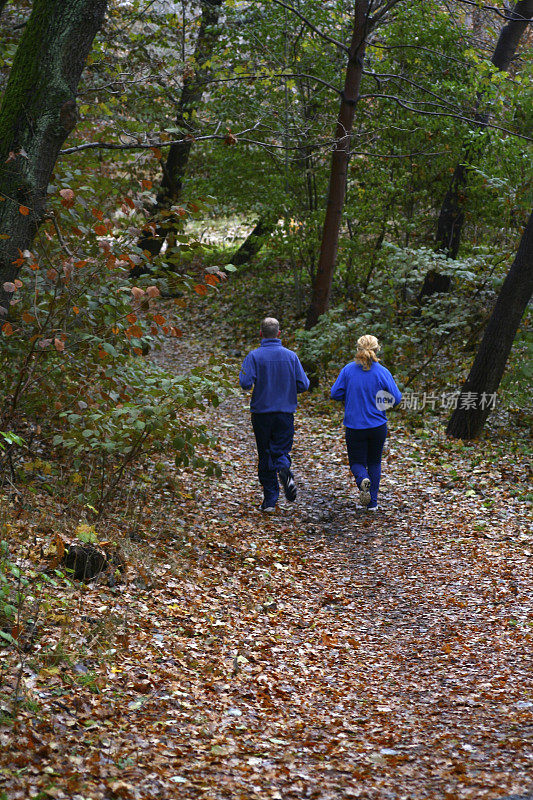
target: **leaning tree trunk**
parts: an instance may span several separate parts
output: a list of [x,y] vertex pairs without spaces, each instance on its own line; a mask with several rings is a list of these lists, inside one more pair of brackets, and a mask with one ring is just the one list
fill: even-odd
[[522,236],[516,256],[503,284],[469,375],[461,391],[457,407],[449,421],[446,431],[448,436],[464,439],[473,439],[479,435],[489,414],[492,403],[490,397],[495,395],[500,383],[510,351],[524,312],[533,293],[533,213],[532,213]]
[[[176,115],[176,127],[182,131],[184,136],[192,132],[191,119],[202,98],[209,69],[206,65],[212,54],[213,47],[218,37],[218,24],[223,0],[201,0],[202,15],[194,52],[192,68],[194,72],[184,78]],[[177,201],[180,195],[193,141],[192,137],[186,141],[173,145],[169,149],[166,160],[162,165],[163,174],[153,210],[155,215]],[[147,228],[137,243],[140,248],[147,251],[152,257],[159,254],[165,241],[171,221],[163,225],[158,225],[155,234]],[[132,275],[138,275],[147,270],[141,266],[132,271]]]
[[236,251],[231,259],[231,263],[236,266],[241,266],[249,262],[259,251],[263,245],[266,239],[275,229],[277,220],[272,216],[264,215],[259,218],[254,227],[245,240]]
[[342,94],[335,136],[335,143],[332,155],[327,205],[322,237],[318,266],[313,286],[311,300],[307,315],[306,328],[310,329],[315,326],[319,318],[328,309],[335,266],[342,213],[346,190],[348,165],[350,156],[350,143],[354,114],[362,78],[368,23],[369,0],[357,0],[355,7],[354,24],[344,87]]
[[[449,259],[456,259],[459,251],[465,215],[464,199],[467,188],[468,169],[472,154],[470,147],[463,147],[461,158],[455,169],[441,207],[437,226],[436,249],[446,254]],[[533,0],[520,0],[508,14],[508,22],[502,29],[491,60],[492,64],[502,71],[507,71],[515,55],[521,37],[533,15]],[[439,273],[432,269],[426,275],[419,296],[419,300],[435,293],[449,291],[451,284],[451,275]],[[475,117],[478,129],[486,126],[490,115],[476,112]],[[476,104],[478,108],[482,98],[478,96]]]
[[76,95],[78,83],[94,38],[104,19],[107,0],[34,0],[32,11],[16,52],[0,110],[0,215],[0,312],[6,316],[11,296],[10,285],[16,277],[21,252],[30,248],[45,211],[48,184],[61,146],[76,124]]

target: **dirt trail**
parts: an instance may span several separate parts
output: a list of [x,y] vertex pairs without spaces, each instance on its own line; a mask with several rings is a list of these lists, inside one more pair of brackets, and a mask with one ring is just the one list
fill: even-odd
[[244,397],[235,397],[209,415],[220,437],[224,476],[218,485],[204,486],[205,507],[215,520],[211,543],[235,563],[213,581],[232,629],[217,653],[232,666],[225,678],[214,681],[196,701],[210,719],[209,761],[202,760],[202,777],[185,758],[181,774],[185,779],[180,796],[292,798],[486,798],[530,796],[532,737],[531,634],[527,617],[531,610],[531,572],[523,569],[528,560],[515,546],[526,525],[507,495],[491,509],[442,485],[442,479],[409,458],[412,445],[408,434],[393,431],[386,447],[381,512],[374,517],[357,508],[354,489],[346,464],[342,431],[315,413],[312,400],[304,400],[298,415],[293,459],[300,493],[294,506],[281,501],[277,515],[266,518],[257,511],[260,495],[255,473],[255,449]]
[[[431,455],[431,443],[406,432],[394,416],[387,444],[379,515],[359,511],[345,458],[342,425],[319,413],[319,399],[305,396],[298,413],[293,462],[300,492],[296,504],[282,503],[273,517],[260,514],[255,451],[245,396],[238,394],[197,417],[220,437],[214,455],[223,470],[220,480],[185,471],[173,475],[172,461],[149,474],[134,529],[129,517],[113,522],[127,553],[127,570],[121,582],[72,588],[75,604],[60,596],[47,632],[49,658],[46,669],[31,653],[20,683],[35,705],[21,710],[14,724],[0,725],[0,775],[8,800],[51,797],[60,800],[268,800],[365,798],[369,800],[531,799],[533,736],[531,539],[525,530],[524,504],[510,495],[497,464],[483,467],[485,484],[496,479],[498,491],[464,494],[464,480],[450,480],[450,471]],[[156,358],[179,372],[206,363],[213,343],[193,344],[201,332],[191,327],[181,340],[171,342]],[[236,376],[239,364],[235,357],[227,366]],[[108,537],[105,519],[97,531]]]

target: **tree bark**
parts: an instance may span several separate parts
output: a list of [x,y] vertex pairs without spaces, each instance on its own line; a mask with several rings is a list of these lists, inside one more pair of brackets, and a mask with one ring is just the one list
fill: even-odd
[[464,439],[475,439],[481,432],[491,409],[490,395],[495,395],[503,375],[509,354],[523,315],[533,293],[533,212],[523,233],[516,256],[503,284],[493,311],[487,325],[478,351],[468,377],[461,391],[457,407],[449,421],[446,431],[448,436]]
[[247,263],[258,253],[266,239],[275,229],[277,220],[273,216],[263,215],[258,220],[254,227],[245,240],[236,251],[231,260],[231,263],[236,266],[241,266]]
[[[468,169],[472,154],[471,149],[464,147],[461,158],[455,169],[441,207],[437,226],[436,249],[444,253],[451,259],[456,259],[459,251],[465,215],[464,201],[468,178]],[[519,0],[512,10],[508,12],[507,22],[501,30],[491,61],[493,65],[502,71],[508,70],[515,54],[521,37],[533,15],[533,0]],[[451,285],[451,275],[438,273],[432,269],[426,276],[419,295],[419,300],[438,292],[448,292]],[[485,127],[489,120],[489,114],[476,112],[475,119]],[[482,97],[478,96],[475,108],[479,108]]]
[[17,264],[22,251],[30,248],[45,211],[47,188],[61,146],[76,124],[76,94],[78,83],[94,38],[104,19],[107,0],[34,0],[31,14],[16,52],[0,110],[0,165],[0,233],[4,238],[0,238],[0,313],[6,317],[12,292],[3,285],[14,280],[19,268]]
[[334,150],[332,154],[327,204],[319,260],[306,322],[306,329],[313,328],[322,314],[328,309],[338,247],[339,232],[346,190],[348,165],[350,156],[350,141],[354,115],[361,84],[368,26],[369,0],[357,0],[355,4],[354,23],[348,62],[336,129]]
[[[190,119],[201,101],[205,86],[205,81],[209,71],[205,66],[209,59],[218,36],[217,28],[223,0],[202,0],[202,15],[194,52],[194,73],[184,78],[176,114],[175,124],[185,135],[193,130]],[[193,142],[193,137],[188,141],[173,145],[169,149],[166,160],[162,166],[163,173],[154,208],[156,214],[178,200],[181,194],[183,182]],[[159,254],[165,241],[169,225],[158,225],[155,234],[147,228],[137,243],[140,248],[149,252],[152,257]],[[142,274],[145,270],[142,266],[132,271],[133,276]]]

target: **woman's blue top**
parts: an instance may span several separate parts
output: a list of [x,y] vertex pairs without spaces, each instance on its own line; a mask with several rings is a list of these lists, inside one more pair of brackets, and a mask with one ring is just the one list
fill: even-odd
[[361,365],[353,361],[346,365],[341,371],[331,390],[331,397],[335,400],[343,400],[345,405],[344,425],[349,428],[362,429],[378,427],[387,421],[386,410],[398,404],[401,400],[402,396],[389,370],[377,362],[373,362],[369,370],[364,370]]

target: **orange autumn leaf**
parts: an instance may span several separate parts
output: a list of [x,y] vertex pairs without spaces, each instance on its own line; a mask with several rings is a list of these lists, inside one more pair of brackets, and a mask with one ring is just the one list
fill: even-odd
[[75,306],[74,305],[72,309],[74,313],[74,314],[78,315],[80,312],[80,311],[79,307]]
[[173,325],[170,329],[171,336],[179,338],[183,336],[183,334],[182,330],[174,326]]
[[205,283],[211,286],[215,286],[218,284],[219,280],[216,275],[206,275],[205,278]]
[[161,159],[162,157],[162,152],[159,148],[155,147],[151,147],[153,148],[150,148],[154,155],[157,159]]
[[22,319],[24,322],[31,323],[35,321],[36,317],[29,312],[25,310],[22,314]]
[[3,324],[1,329],[4,334],[4,335],[8,336],[12,334],[13,332],[13,327],[12,327],[11,323],[7,322]]
[[164,325],[166,321],[165,317],[160,314],[156,314],[153,319],[159,325]]
[[93,229],[96,234],[100,236],[106,235],[108,231],[106,226],[102,224],[96,224]]
[[201,296],[205,296],[207,293],[207,289],[205,285],[201,284],[198,284],[194,286],[194,290],[197,294]]
[[136,324],[131,326],[126,330],[126,334],[130,337],[132,336],[137,338],[141,336],[142,336],[143,332],[142,328],[138,325],[137,326]]
[[147,189],[151,189],[152,187],[152,181],[147,179],[142,179],[141,182],[142,187]]
[[100,221],[104,220],[103,219],[103,212],[93,207],[90,212]]
[[126,319],[132,324],[133,324],[137,321],[137,317],[136,314],[132,313],[131,313],[127,315]]
[[131,198],[126,196],[124,199],[124,203],[131,209],[135,209],[135,205]]
[[25,216],[29,215],[30,211],[30,210],[27,206],[21,205],[20,205],[18,210],[21,215]]
[[75,201],[75,194],[73,190],[69,188],[64,188],[59,191],[60,201],[63,206],[67,208],[73,208]]
[[87,265],[88,261],[86,260],[82,260],[75,262],[74,265],[76,268],[80,269]]

